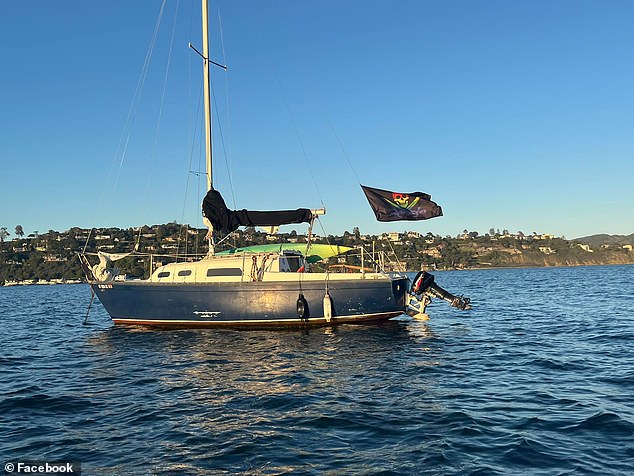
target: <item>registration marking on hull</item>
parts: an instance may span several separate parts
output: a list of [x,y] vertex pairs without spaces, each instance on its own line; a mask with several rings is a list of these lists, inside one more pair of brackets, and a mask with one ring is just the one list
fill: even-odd
[[222,313],[219,311],[194,311],[193,313],[197,315],[202,318],[215,318]]

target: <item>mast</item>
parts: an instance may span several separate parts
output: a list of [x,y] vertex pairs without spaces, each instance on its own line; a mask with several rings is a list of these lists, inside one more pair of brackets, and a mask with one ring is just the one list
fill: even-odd
[[211,190],[213,185],[212,166],[212,134],[211,129],[212,125],[211,118],[210,83],[209,58],[209,45],[208,22],[208,0],[202,0],[202,31],[203,53],[204,85],[204,102],[205,124],[205,139],[206,161],[207,189]]

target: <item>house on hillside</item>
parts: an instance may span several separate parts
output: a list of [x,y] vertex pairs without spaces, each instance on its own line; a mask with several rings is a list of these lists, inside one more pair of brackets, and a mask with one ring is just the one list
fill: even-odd
[[400,233],[396,232],[390,232],[387,234],[389,242],[390,241],[396,243],[400,241]]

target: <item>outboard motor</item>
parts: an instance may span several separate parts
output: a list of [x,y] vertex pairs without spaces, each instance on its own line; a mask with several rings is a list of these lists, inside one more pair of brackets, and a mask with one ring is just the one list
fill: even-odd
[[449,302],[451,306],[461,310],[466,310],[471,309],[470,299],[462,296],[456,296],[437,285],[434,276],[424,271],[420,271],[416,276],[413,281],[407,296],[407,308],[406,313],[413,317],[426,317],[425,310],[431,301],[431,297],[437,297]]

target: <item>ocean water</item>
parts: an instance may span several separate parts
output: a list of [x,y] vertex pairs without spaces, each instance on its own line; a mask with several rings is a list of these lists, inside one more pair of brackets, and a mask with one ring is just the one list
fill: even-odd
[[424,323],[404,317],[381,325],[349,326],[304,331],[154,330],[114,327],[99,303],[94,304],[87,326],[82,325],[90,294],[87,285],[11,287],[0,289],[0,463],[22,460],[80,460],[84,474],[156,474],[265,475],[288,474],[365,475],[634,474],[634,266],[436,272],[436,281],[451,292],[471,296],[475,309],[462,313],[437,300],[428,308],[432,319]]

